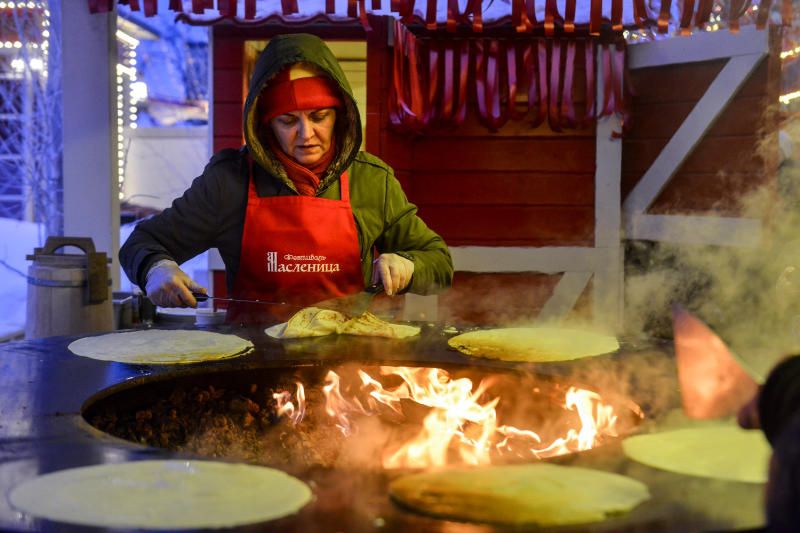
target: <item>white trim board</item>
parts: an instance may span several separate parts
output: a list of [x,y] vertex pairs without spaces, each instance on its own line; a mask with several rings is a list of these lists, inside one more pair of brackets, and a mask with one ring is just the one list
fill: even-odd
[[612,259],[613,249],[597,247],[498,247],[472,246],[452,246],[450,250],[453,260],[455,270],[463,272],[491,273],[538,272],[546,274],[554,274],[566,272],[594,272]]
[[628,46],[628,69],[636,69],[673,64],[681,64],[713,60],[757,53],[762,54],[768,53],[769,47],[769,31],[745,27],[737,35],[728,31],[704,32],[697,32],[691,36],[667,39]]
[[676,215],[663,215],[642,214],[634,216],[627,220],[626,232],[637,235],[637,239],[697,245],[738,246],[748,247],[756,245],[759,241],[761,236],[761,222],[757,219],[723,217]]

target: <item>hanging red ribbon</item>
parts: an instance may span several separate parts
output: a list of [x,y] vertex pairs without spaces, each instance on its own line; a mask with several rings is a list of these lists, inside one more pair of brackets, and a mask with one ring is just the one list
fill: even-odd
[[556,0],[546,0],[544,24],[545,36],[552,36],[554,33],[555,24],[554,22],[559,16],[558,12],[558,8]]
[[576,0],[566,0],[565,8],[564,31],[567,33],[573,33],[575,30],[575,26],[576,4]]
[[459,84],[458,105],[454,119],[454,125],[459,126],[463,123],[466,117],[467,105],[467,93],[470,57],[470,49],[468,41],[463,40],[459,42]]
[[560,94],[561,54],[561,44],[560,40],[553,40],[551,43],[551,58],[549,82],[550,80],[548,115],[548,121],[551,129],[556,132],[561,132],[561,127],[560,110],[558,101]]
[[144,13],[146,17],[156,16],[158,9],[157,0],[143,0],[144,4]]
[[612,30],[616,32],[622,32],[623,28],[622,18],[623,14],[623,0],[612,0],[612,9],[611,14]]
[[438,26],[437,21],[437,0],[427,0],[426,21],[426,29],[431,30],[431,31],[436,30]]
[[602,0],[591,0],[590,17],[590,23],[589,30],[591,35],[599,35],[601,27],[602,19]]
[[472,11],[473,23],[473,32],[477,33],[481,33],[483,30],[483,19],[482,4],[482,0],[475,0]]
[[595,64],[595,59],[596,49],[593,40],[586,40],[584,46],[584,53],[586,76],[586,108],[584,118],[584,127],[594,122],[595,116],[596,77]]
[[659,33],[667,33],[668,31],[670,16],[670,12],[672,0],[661,0],[661,7],[657,25]]
[[256,14],[256,0],[244,0],[245,4],[245,19],[250,20],[255,18]]
[[223,17],[235,17],[237,13],[237,0],[218,0],[218,9],[220,13]]
[[730,7],[728,25],[730,31],[734,33],[739,31],[740,27],[739,20],[744,10],[745,0],[731,0]]
[[772,5],[772,0],[762,0],[759,6],[759,10],[757,18],[757,30],[763,30],[766,26],[769,19],[769,12]]
[[203,14],[205,10],[205,0],[192,0],[192,12],[195,14]]
[[694,24],[697,28],[701,28],[709,22],[713,7],[714,0],[699,0],[699,4],[697,10]]
[[438,43],[430,43],[428,53],[428,94],[427,111],[425,119],[425,124],[431,124],[438,116],[440,111],[439,92],[439,77],[440,51]]
[[633,0],[633,6],[634,18],[635,22],[639,27],[644,28],[648,18],[647,12],[645,4],[645,0]]
[[380,10],[381,10],[381,0],[372,0],[371,3],[371,9],[375,11]]
[[561,102],[561,110],[560,114],[564,125],[570,127],[575,127],[577,122],[575,110],[572,95],[574,89],[573,85],[575,66],[576,47],[577,43],[573,38],[567,42],[567,51],[564,68],[565,74],[564,73],[563,92]]
[[177,12],[183,12],[183,4],[182,0],[170,0],[168,8],[169,10]]
[[456,21],[459,14],[459,9],[458,0],[448,0],[447,11],[447,15],[446,28],[448,32],[455,32],[457,24]]
[[681,35],[687,35],[691,34],[692,19],[694,14],[694,4],[695,0],[684,0],[682,8],[680,23],[680,31]]
[[520,46],[514,42],[508,44],[506,51],[507,85],[508,90],[507,107],[507,114],[510,119],[518,120],[523,118],[527,113],[527,108],[522,112],[518,110],[517,98],[518,86],[518,74]]
[[[140,7],[139,0],[129,0],[128,4],[132,12],[133,11],[139,11]],[[121,0],[117,3],[124,5],[125,0]]]

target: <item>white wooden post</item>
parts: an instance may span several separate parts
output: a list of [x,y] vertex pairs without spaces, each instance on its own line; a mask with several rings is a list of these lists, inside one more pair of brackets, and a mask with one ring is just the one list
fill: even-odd
[[90,14],[86,3],[72,0],[58,0],[53,7],[61,10],[61,60],[63,111],[63,152],[64,234],[70,236],[84,236],[93,238],[97,250],[106,252],[113,260],[111,271],[114,289],[119,287],[119,271],[117,257],[119,246],[119,191],[115,156],[115,132],[114,99],[116,68],[116,13]]

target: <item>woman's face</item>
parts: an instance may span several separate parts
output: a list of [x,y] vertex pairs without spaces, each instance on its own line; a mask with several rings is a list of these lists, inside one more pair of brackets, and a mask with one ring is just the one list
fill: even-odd
[[330,148],[332,140],[336,116],[336,108],[325,108],[313,110],[297,111],[284,114],[274,118],[269,123],[279,144],[285,153],[302,165],[309,166],[317,163]]

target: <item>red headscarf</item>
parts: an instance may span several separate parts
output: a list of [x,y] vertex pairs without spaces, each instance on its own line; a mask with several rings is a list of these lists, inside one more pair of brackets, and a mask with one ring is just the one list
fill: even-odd
[[[262,123],[268,126],[271,119],[289,112],[343,106],[338,87],[334,81],[324,76],[308,76],[308,70],[293,64],[282,70],[262,92],[259,98],[258,106]],[[320,181],[336,154],[335,139],[331,138],[331,147],[317,162],[310,166],[301,165],[282,150],[271,130],[267,136],[267,144],[286,170],[289,177],[301,195],[314,196]],[[292,74],[298,74],[303,77],[292,78]]]

